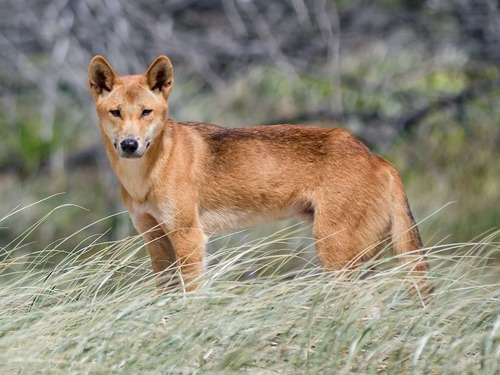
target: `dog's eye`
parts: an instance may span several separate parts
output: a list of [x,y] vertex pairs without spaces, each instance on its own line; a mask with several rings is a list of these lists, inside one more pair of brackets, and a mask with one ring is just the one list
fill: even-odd
[[152,113],[152,109],[144,109],[142,112],[142,117],[145,117]]
[[110,112],[112,115],[113,116],[119,118],[121,117],[121,113],[119,109],[113,109],[115,110],[110,110]]

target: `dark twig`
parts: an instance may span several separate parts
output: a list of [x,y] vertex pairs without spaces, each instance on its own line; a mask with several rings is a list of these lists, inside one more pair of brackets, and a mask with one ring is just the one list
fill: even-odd
[[425,117],[434,111],[444,109],[453,106],[461,106],[466,101],[487,93],[497,87],[499,88],[500,80],[494,80],[492,81],[485,81],[472,84],[457,94],[451,95],[445,95],[418,108],[410,112],[405,113],[390,121],[395,128],[397,133],[404,132],[409,133],[421,123]]
[[433,112],[454,106],[460,107],[467,101],[481,96],[500,86],[500,80],[492,80],[472,84],[465,88],[459,93],[451,95],[444,95],[417,108],[393,117],[386,117],[377,112],[344,112],[343,114],[336,112],[329,108],[317,109],[313,111],[304,111],[297,113],[294,117],[272,119],[269,123],[273,124],[282,123],[289,123],[294,124],[320,120],[335,122],[340,122],[344,118],[358,118],[367,125],[387,124],[394,129],[395,136],[402,133],[409,133],[419,126],[426,117]]

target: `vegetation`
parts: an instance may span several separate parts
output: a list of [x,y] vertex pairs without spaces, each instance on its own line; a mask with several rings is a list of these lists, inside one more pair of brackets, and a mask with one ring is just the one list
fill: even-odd
[[[383,256],[349,277],[324,273],[312,262],[289,268],[301,254],[285,254],[268,248],[289,247],[295,238],[286,231],[258,241],[249,242],[237,248],[225,247],[210,257],[208,273],[203,278],[203,287],[186,295],[180,289],[159,297],[155,292],[153,276],[140,239],[134,236],[117,242],[104,242],[97,236],[64,253],[64,257],[54,267],[41,267],[55,251],[58,257],[66,247],[63,241],[35,253],[14,255],[30,237],[23,233],[23,240],[8,247],[1,269],[0,316],[0,370],[6,374],[133,373],[322,373],[454,374],[459,373],[494,374],[500,367],[500,290],[498,286],[498,268],[491,258],[500,251],[499,232],[492,233],[473,242],[436,246],[426,249],[433,268],[429,275],[436,289],[433,300],[425,307],[419,295],[409,295],[410,286],[417,281],[409,276],[403,267],[387,267],[395,259]],[[366,277],[366,271],[373,267],[380,270]]]

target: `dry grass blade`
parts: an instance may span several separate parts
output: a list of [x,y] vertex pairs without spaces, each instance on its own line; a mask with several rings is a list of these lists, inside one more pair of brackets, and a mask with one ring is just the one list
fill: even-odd
[[0,295],[0,367],[4,373],[48,373],[53,374],[82,373],[189,373],[193,372],[228,373],[243,371],[254,373],[425,373],[461,373],[492,374],[499,370],[500,302],[498,270],[487,260],[499,254],[498,231],[490,233],[470,243],[442,245],[426,249],[433,267],[430,276],[437,289],[432,303],[423,309],[404,286],[412,282],[404,267],[386,267],[393,259],[382,258],[374,260],[366,269],[375,267],[381,270],[366,279],[364,269],[349,277],[325,273],[315,265],[305,262],[293,269],[286,268],[292,259],[300,256],[272,250],[286,248],[296,228],[277,234],[233,248],[226,247],[212,257],[202,288],[188,295],[180,291],[161,296],[156,295],[148,259],[142,255],[143,243],[137,236],[115,243],[100,242],[100,235],[94,235],[66,254],[62,261],[50,268],[37,267],[33,262],[48,257],[51,251],[61,251],[60,247],[46,248],[34,257],[13,252],[3,259]]

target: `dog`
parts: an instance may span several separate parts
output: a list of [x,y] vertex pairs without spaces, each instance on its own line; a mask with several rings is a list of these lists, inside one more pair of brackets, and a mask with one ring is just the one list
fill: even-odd
[[[172,63],[167,56],[159,56],[142,75],[119,76],[103,56],[94,56],[88,69],[89,89],[94,99],[105,149],[112,168],[121,186],[121,195],[135,227],[145,240],[154,273],[160,275],[173,267],[179,270],[187,291],[195,290],[204,271],[205,245],[209,234],[253,225],[262,222],[298,216],[312,224],[318,260],[325,270],[351,269],[376,255],[387,243],[383,241],[391,238],[393,251],[403,262],[408,263],[410,272],[419,277],[427,272],[428,266],[422,251],[422,241],[408,202],[400,176],[393,165],[375,154],[345,129],[290,125],[275,125],[226,128],[204,123],[174,121],[168,117],[168,101],[174,82]],[[160,276],[157,287],[163,284]]]

